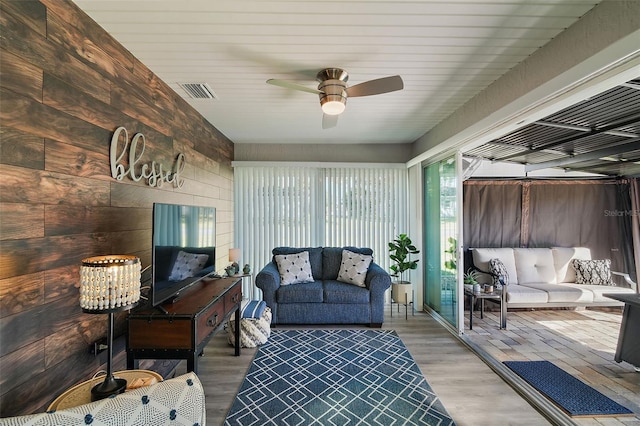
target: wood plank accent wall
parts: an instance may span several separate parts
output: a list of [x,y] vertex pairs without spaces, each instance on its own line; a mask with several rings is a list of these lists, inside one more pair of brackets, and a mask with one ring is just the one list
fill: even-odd
[[[144,268],[151,262],[152,205],[154,201],[215,206],[217,210],[217,265],[224,265],[233,239],[233,176],[231,166],[234,145],[130,53],[69,0],[0,0],[0,393],[0,417],[40,412],[63,390],[103,369],[105,360],[89,353],[90,344],[106,334],[106,316],[82,314],[78,300],[79,262],[84,257],[106,254],[133,254],[140,257]],[[166,184],[160,189],[126,179],[120,182],[111,178],[108,153],[112,134],[117,127],[124,126],[131,135],[141,132],[147,139],[143,163],[155,161],[170,167],[179,152],[186,154],[185,187],[176,189]],[[121,353],[115,368],[126,368]],[[124,315],[118,316],[118,328],[123,330]]]

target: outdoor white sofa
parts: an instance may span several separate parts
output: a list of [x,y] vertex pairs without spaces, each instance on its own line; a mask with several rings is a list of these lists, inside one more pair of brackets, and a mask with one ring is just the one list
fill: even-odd
[[551,248],[471,248],[473,265],[481,273],[478,280],[482,283],[491,283],[490,264],[491,259],[500,259],[508,274],[506,300],[508,308],[524,308],[614,306],[623,306],[623,303],[603,296],[607,293],[637,293],[637,285],[630,278],[628,274],[611,271],[611,275],[621,277],[622,283],[616,285],[576,284],[576,274],[572,260],[592,260],[590,249],[583,247],[555,247]]

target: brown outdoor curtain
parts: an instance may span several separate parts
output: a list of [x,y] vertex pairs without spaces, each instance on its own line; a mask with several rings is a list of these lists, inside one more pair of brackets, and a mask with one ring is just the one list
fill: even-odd
[[634,278],[636,271],[638,249],[634,250],[630,229],[637,235],[636,247],[640,246],[640,232],[638,228],[638,217],[625,212],[638,212],[638,199],[633,207],[629,180],[542,180],[525,179],[521,180],[468,180],[463,183],[463,224],[465,249],[476,247],[526,247],[579,246],[590,247],[593,259],[612,259],[612,270],[628,272]]
[[504,181],[483,182],[465,181],[463,188],[463,210],[464,248],[479,247],[520,247],[521,212],[522,192],[520,182],[514,181],[510,182]]

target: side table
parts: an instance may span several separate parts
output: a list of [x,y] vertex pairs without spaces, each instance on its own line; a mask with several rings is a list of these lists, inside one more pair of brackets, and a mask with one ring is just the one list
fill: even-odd
[[[73,386],[61,394],[48,406],[47,411],[59,410],[63,409],[70,408],[89,403],[91,402],[91,388],[104,380],[104,374]],[[129,384],[136,379],[141,378],[154,378],[158,382],[162,381],[163,377],[159,374],[153,371],[147,370],[126,370],[113,373],[115,378],[124,378]]]
[[470,311],[469,318],[469,327],[471,331],[473,328],[473,311],[476,300],[480,299],[480,318],[483,319],[484,305],[484,299],[500,304],[500,320],[499,329],[506,329],[506,304],[505,297],[506,293],[501,290],[495,290],[492,292],[475,292],[465,289],[464,293],[469,299],[469,307]]

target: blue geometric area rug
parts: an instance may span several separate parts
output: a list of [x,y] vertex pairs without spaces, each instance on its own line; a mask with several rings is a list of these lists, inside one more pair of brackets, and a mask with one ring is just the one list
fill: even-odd
[[550,362],[546,361],[504,361],[503,363],[531,385],[552,401],[571,417],[612,416],[633,415],[633,412],[609,398]]
[[225,421],[225,425],[394,425],[456,425],[437,396],[430,387],[404,344],[394,330],[339,330],[313,329],[309,330],[273,330],[268,342],[259,348]]

